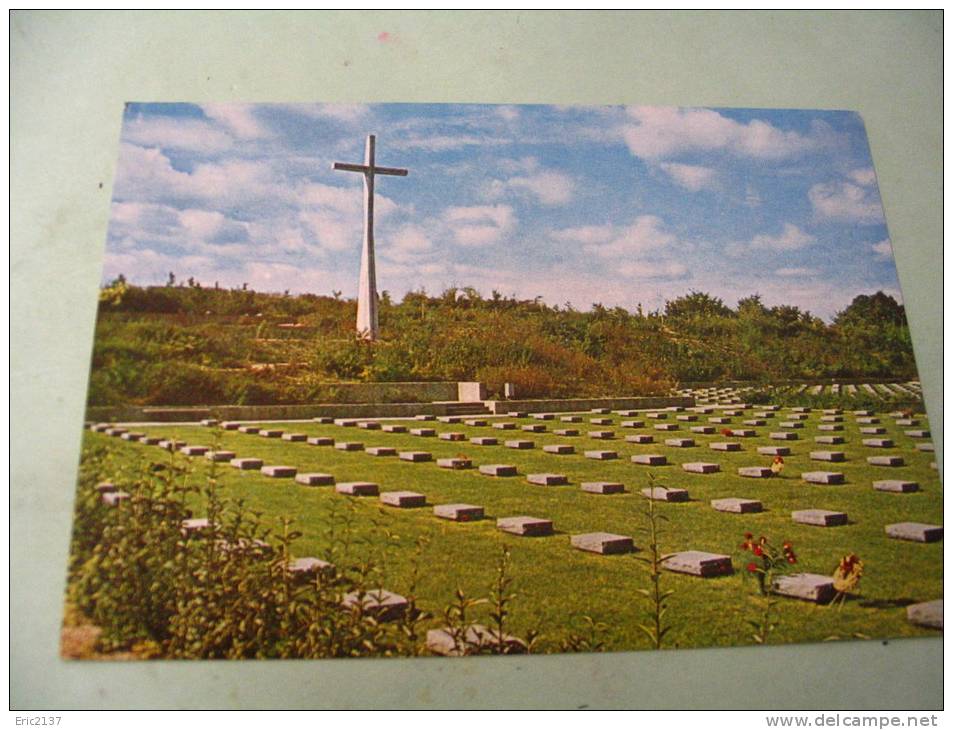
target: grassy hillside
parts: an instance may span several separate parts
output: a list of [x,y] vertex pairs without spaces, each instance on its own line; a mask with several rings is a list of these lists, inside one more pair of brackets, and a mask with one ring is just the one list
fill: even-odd
[[795,378],[913,378],[917,375],[903,307],[886,294],[861,295],[829,325],[794,306],[764,307],[757,295],[741,300],[734,310],[710,295],[694,292],[669,302],[660,312],[634,312],[595,305],[587,312],[501,296],[498,292],[485,299],[472,289],[450,289],[435,297],[422,292],[407,293],[398,304],[384,291],[380,309],[382,341],[371,344],[354,338],[355,301],[333,296],[275,294],[201,287],[198,283],[139,288],[120,278],[102,290],[93,356],[89,405],[148,404],[152,405],[283,404],[314,401],[320,383],[331,381],[484,381],[493,395],[501,393],[503,382],[516,382],[522,397],[658,394],[684,381],[742,380],[766,382]]

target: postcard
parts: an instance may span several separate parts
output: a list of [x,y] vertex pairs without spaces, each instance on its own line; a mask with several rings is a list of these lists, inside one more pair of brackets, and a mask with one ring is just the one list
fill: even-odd
[[129,103],[125,108],[103,271],[76,499],[61,648],[67,659],[213,659],[432,656],[653,650],[942,635],[942,491],[875,170],[862,119],[849,111],[703,108],[388,104]]

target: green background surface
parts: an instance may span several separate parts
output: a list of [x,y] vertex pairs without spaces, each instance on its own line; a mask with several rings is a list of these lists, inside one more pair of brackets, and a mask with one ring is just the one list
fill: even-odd
[[494,658],[236,662],[68,663],[57,656],[69,531],[94,319],[123,101],[350,101],[618,104],[849,109],[860,112],[866,123],[942,470],[942,16],[941,12],[259,12],[223,13],[170,11],[141,13],[14,11],[11,15],[11,702],[13,709],[426,707],[882,709],[937,708],[942,705],[942,640],[931,639],[689,651]]

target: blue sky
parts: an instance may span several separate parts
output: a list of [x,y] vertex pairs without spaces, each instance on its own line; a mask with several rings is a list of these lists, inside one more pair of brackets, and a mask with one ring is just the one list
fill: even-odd
[[172,270],[180,281],[192,276],[204,285],[249,286],[256,290],[356,294],[362,235],[363,185],[359,174],[331,171],[333,161],[362,162],[366,134],[377,134],[377,164],[410,169],[407,178],[377,177],[376,228],[378,287],[396,298],[422,287],[431,293],[462,286],[587,309],[594,303],[651,310],[691,290],[706,291],[732,306],[742,297],[758,292],[767,305],[793,304],[828,319],[858,295],[881,289],[899,298],[899,287],[863,123],[855,113],[826,111],[463,105],[129,104],[125,111],[103,276],[105,282],[121,273],[136,284],[161,284]]

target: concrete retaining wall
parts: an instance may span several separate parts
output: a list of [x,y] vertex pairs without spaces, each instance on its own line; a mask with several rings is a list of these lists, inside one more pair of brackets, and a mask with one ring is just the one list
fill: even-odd
[[558,399],[546,400],[519,400],[485,401],[485,405],[495,414],[506,413],[510,411],[543,412],[563,412],[589,410],[595,408],[607,408],[613,410],[631,410],[663,408],[676,406],[689,407],[696,405],[693,397],[631,397],[627,398]]

